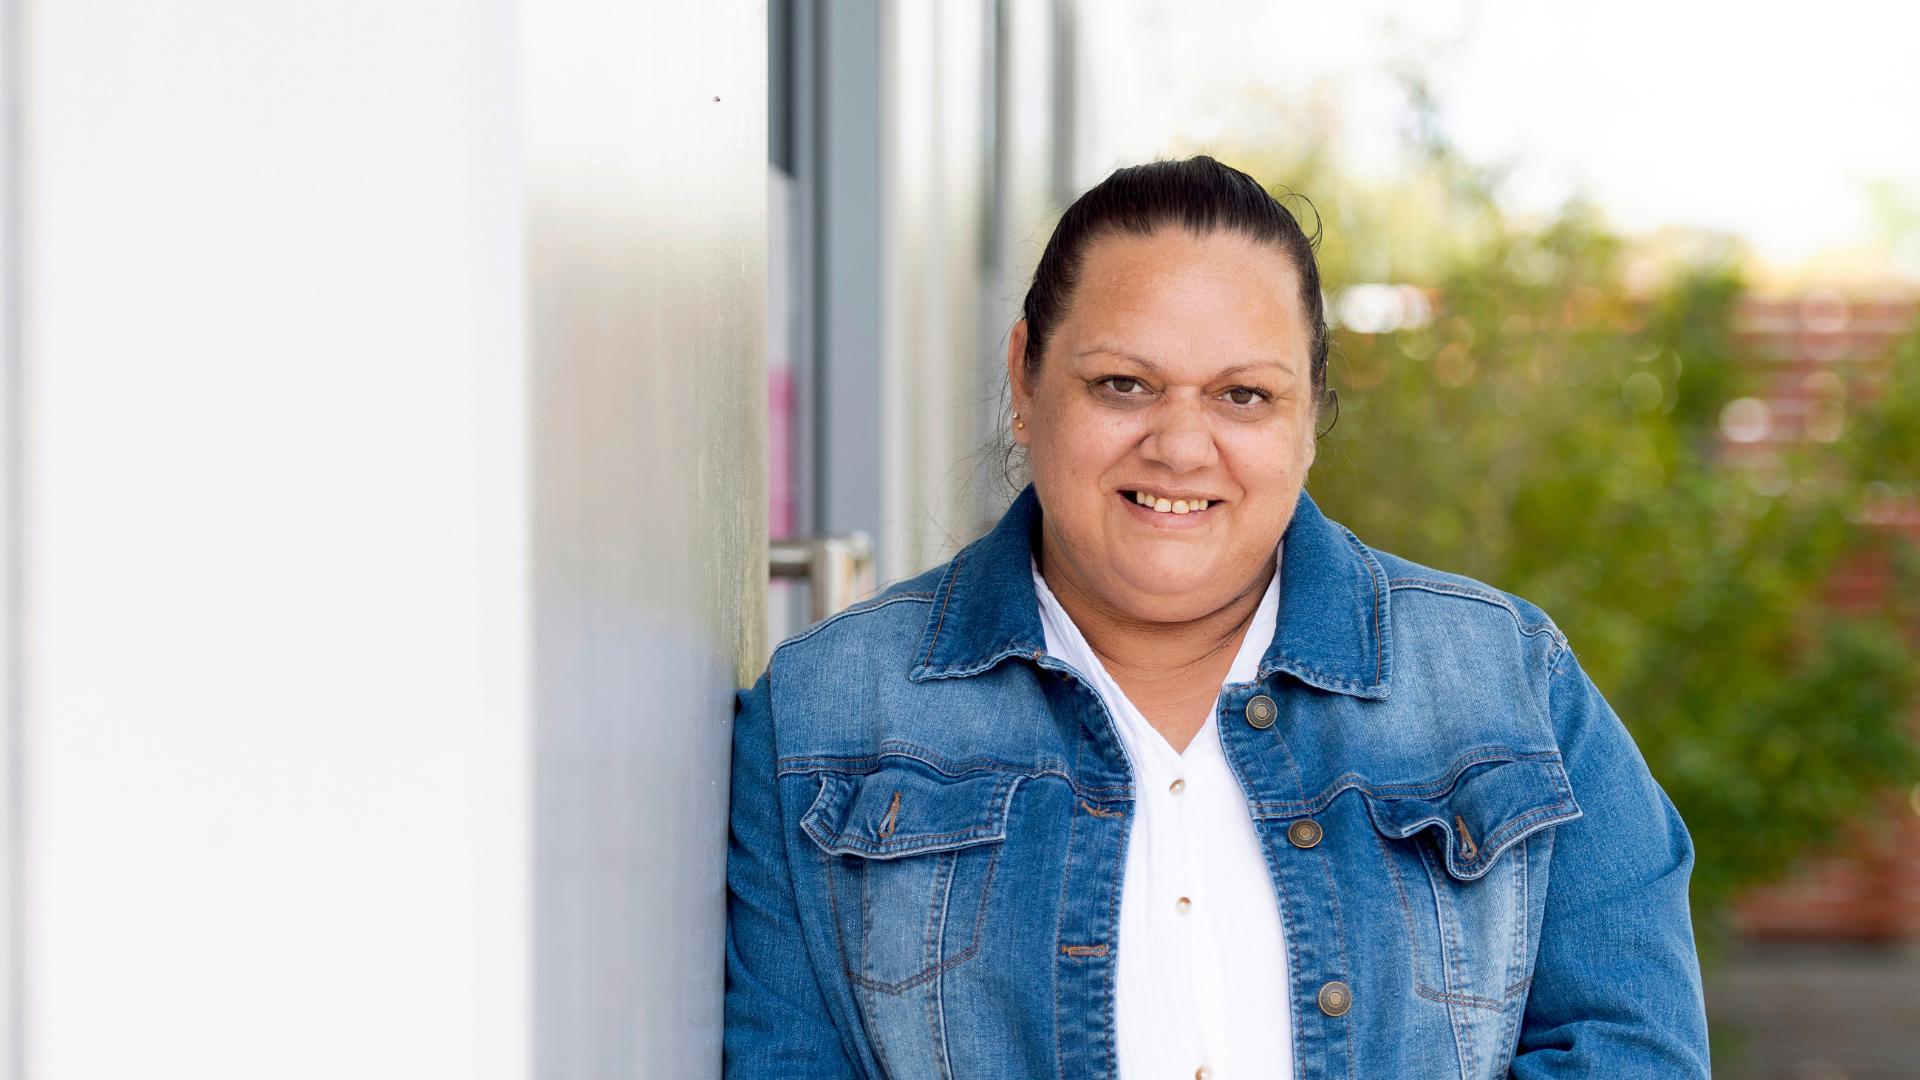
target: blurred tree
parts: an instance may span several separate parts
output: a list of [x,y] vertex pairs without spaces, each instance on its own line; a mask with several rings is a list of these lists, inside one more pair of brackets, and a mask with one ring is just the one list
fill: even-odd
[[[1468,574],[1534,601],[1554,616],[1685,818],[1697,847],[1693,897],[1704,946],[1712,947],[1737,890],[1780,877],[1803,855],[1832,848],[1884,816],[1888,790],[1920,780],[1912,724],[1917,677],[1913,633],[1920,582],[1910,540],[1863,522],[1875,493],[1920,492],[1920,336],[1912,337],[1873,385],[1838,385],[1826,401],[1831,439],[1738,465],[1723,459],[1721,412],[1745,393],[1756,367],[1731,330],[1742,285],[1735,244],[1696,244],[1650,287],[1627,287],[1646,272],[1593,208],[1575,200],[1547,220],[1521,221],[1501,212],[1498,172],[1468,165],[1439,137],[1429,109],[1416,108],[1410,171],[1389,185],[1338,177],[1323,146],[1301,158],[1235,152],[1228,159],[1314,196],[1305,223],[1324,220],[1327,287],[1349,325],[1337,329],[1331,376],[1342,406],[1310,480],[1317,499],[1371,543],[1432,565]],[[1840,609],[1822,598],[1837,570],[1872,560],[1896,568],[1896,585],[1876,607]],[[1371,281],[1420,286],[1413,291],[1341,287]]]

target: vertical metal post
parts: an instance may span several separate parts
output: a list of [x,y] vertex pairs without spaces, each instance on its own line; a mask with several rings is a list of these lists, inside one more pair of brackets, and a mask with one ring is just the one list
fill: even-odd
[[1052,188],[1055,205],[1065,207],[1078,193],[1074,190],[1077,148],[1078,67],[1077,6],[1075,0],[1053,0],[1052,131]]
[[0,1078],[20,1080],[27,1075],[25,956],[26,936],[23,923],[24,817],[22,621],[22,536],[21,459],[23,440],[20,279],[19,142],[20,59],[18,0],[0,0]]
[[885,187],[887,136],[884,66],[888,55],[887,12],[880,0],[844,0],[813,5],[813,19],[820,46],[815,110],[820,149],[813,162],[817,186],[817,327],[814,392],[817,485],[813,528],[821,532],[868,531],[884,549],[887,482],[884,401],[889,378],[884,361],[889,289],[885,280],[884,212],[891,194]]

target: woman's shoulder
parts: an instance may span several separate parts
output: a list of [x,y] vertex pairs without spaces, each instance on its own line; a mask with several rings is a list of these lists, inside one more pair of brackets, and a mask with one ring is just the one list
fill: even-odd
[[941,582],[949,564],[943,564],[912,577],[891,583],[875,594],[817,622],[779,643],[772,651],[763,678],[771,701],[785,702],[784,712],[811,715],[826,712],[848,719],[853,712],[873,712],[902,694],[911,694],[913,685],[909,678],[922,647]]
[[1484,624],[1490,629],[1506,629],[1523,641],[1533,640],[1553,654],[1567,647],[1565,636],[1548,613],[1528,599],[1466,575],[1434,568],[1386,551],[1369,547],[1384,572],[1396,632],[1446,631],[1462,624]]
[[866,652],[891,645],[910,647],[922,632],[929,608],[933,604],[938,586],[950,564],[941,564],[914,576],[888,584],[877,593],[819,621],[780,642],[772,652],[776,660],[828,654],[854,648]]
[[927,657],[944,619],[949,633],[958,619],[950,562],[901,581],[783,641],[774,651],[766,671],[750,690],[742,692],[740,718],[746,725],[763,726],[782,771],[872,768],[883,756],[904,754],[953,774],[977,770],[1034,773],[1058,769],[1062,754],[1054,724],[1009,722],[1015,717],[1043,714],[1046,700],[1029,667],[998,663],[972,672],[980,678],[957,678],[928,666]]

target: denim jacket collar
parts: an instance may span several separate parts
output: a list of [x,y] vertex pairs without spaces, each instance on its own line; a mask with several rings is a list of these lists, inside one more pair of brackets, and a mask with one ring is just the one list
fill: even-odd
[[[1280,608],[1275,634],[1259,665],[1262,681],[1281,671],[1320,689],[1368,699],[1385,699],[1390,691],[1391,645],[1388,580],[1379,561],[1350,531],[1325,517],[1303,489],[1283,541]],[[1011,656],[1040,657],[1045,641],[1029,566],[1042,512],[1032,485],[1023,490],[992,531],[957,554],[940,578],[910,676],[914,682],[979,674]]]

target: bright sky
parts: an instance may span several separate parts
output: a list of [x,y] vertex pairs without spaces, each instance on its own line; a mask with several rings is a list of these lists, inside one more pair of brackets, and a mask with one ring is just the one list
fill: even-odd
[[[1243,129],[1262,120],[1233,106],[1251,86],[1296,96],[1322,86],[1341,107],[1352,165],[1372,172],[1391,167],[1406,112],[1392,72],[1409,60],[1421,61],[1438,94],[1446,129],[1474,161],[1516,160],[1511,193],[1518,209],[1549,209],[1577,190],[1597,200],[1616,224],[1633,232],[1673,223],[1718,228],[1742,234],[1769,263],[1794,266],[1824,251],[1869,243],[1877,233],[1868,184],[1888,180],[1904,190],[1908,206],[1920,210],[1920,2],[1829,0],[1816,4],[1690,0],[1612,0],[1604,4],[1543,0],[1316,0],[1090,0],[1079,7],[1085,43],[1079,179],[1090,184],[1116,164],[1149,159],[1180,139],[1242,143],[1286,136]],[[1895,254],[1896,269],[1920,280],[1920,227]]]

